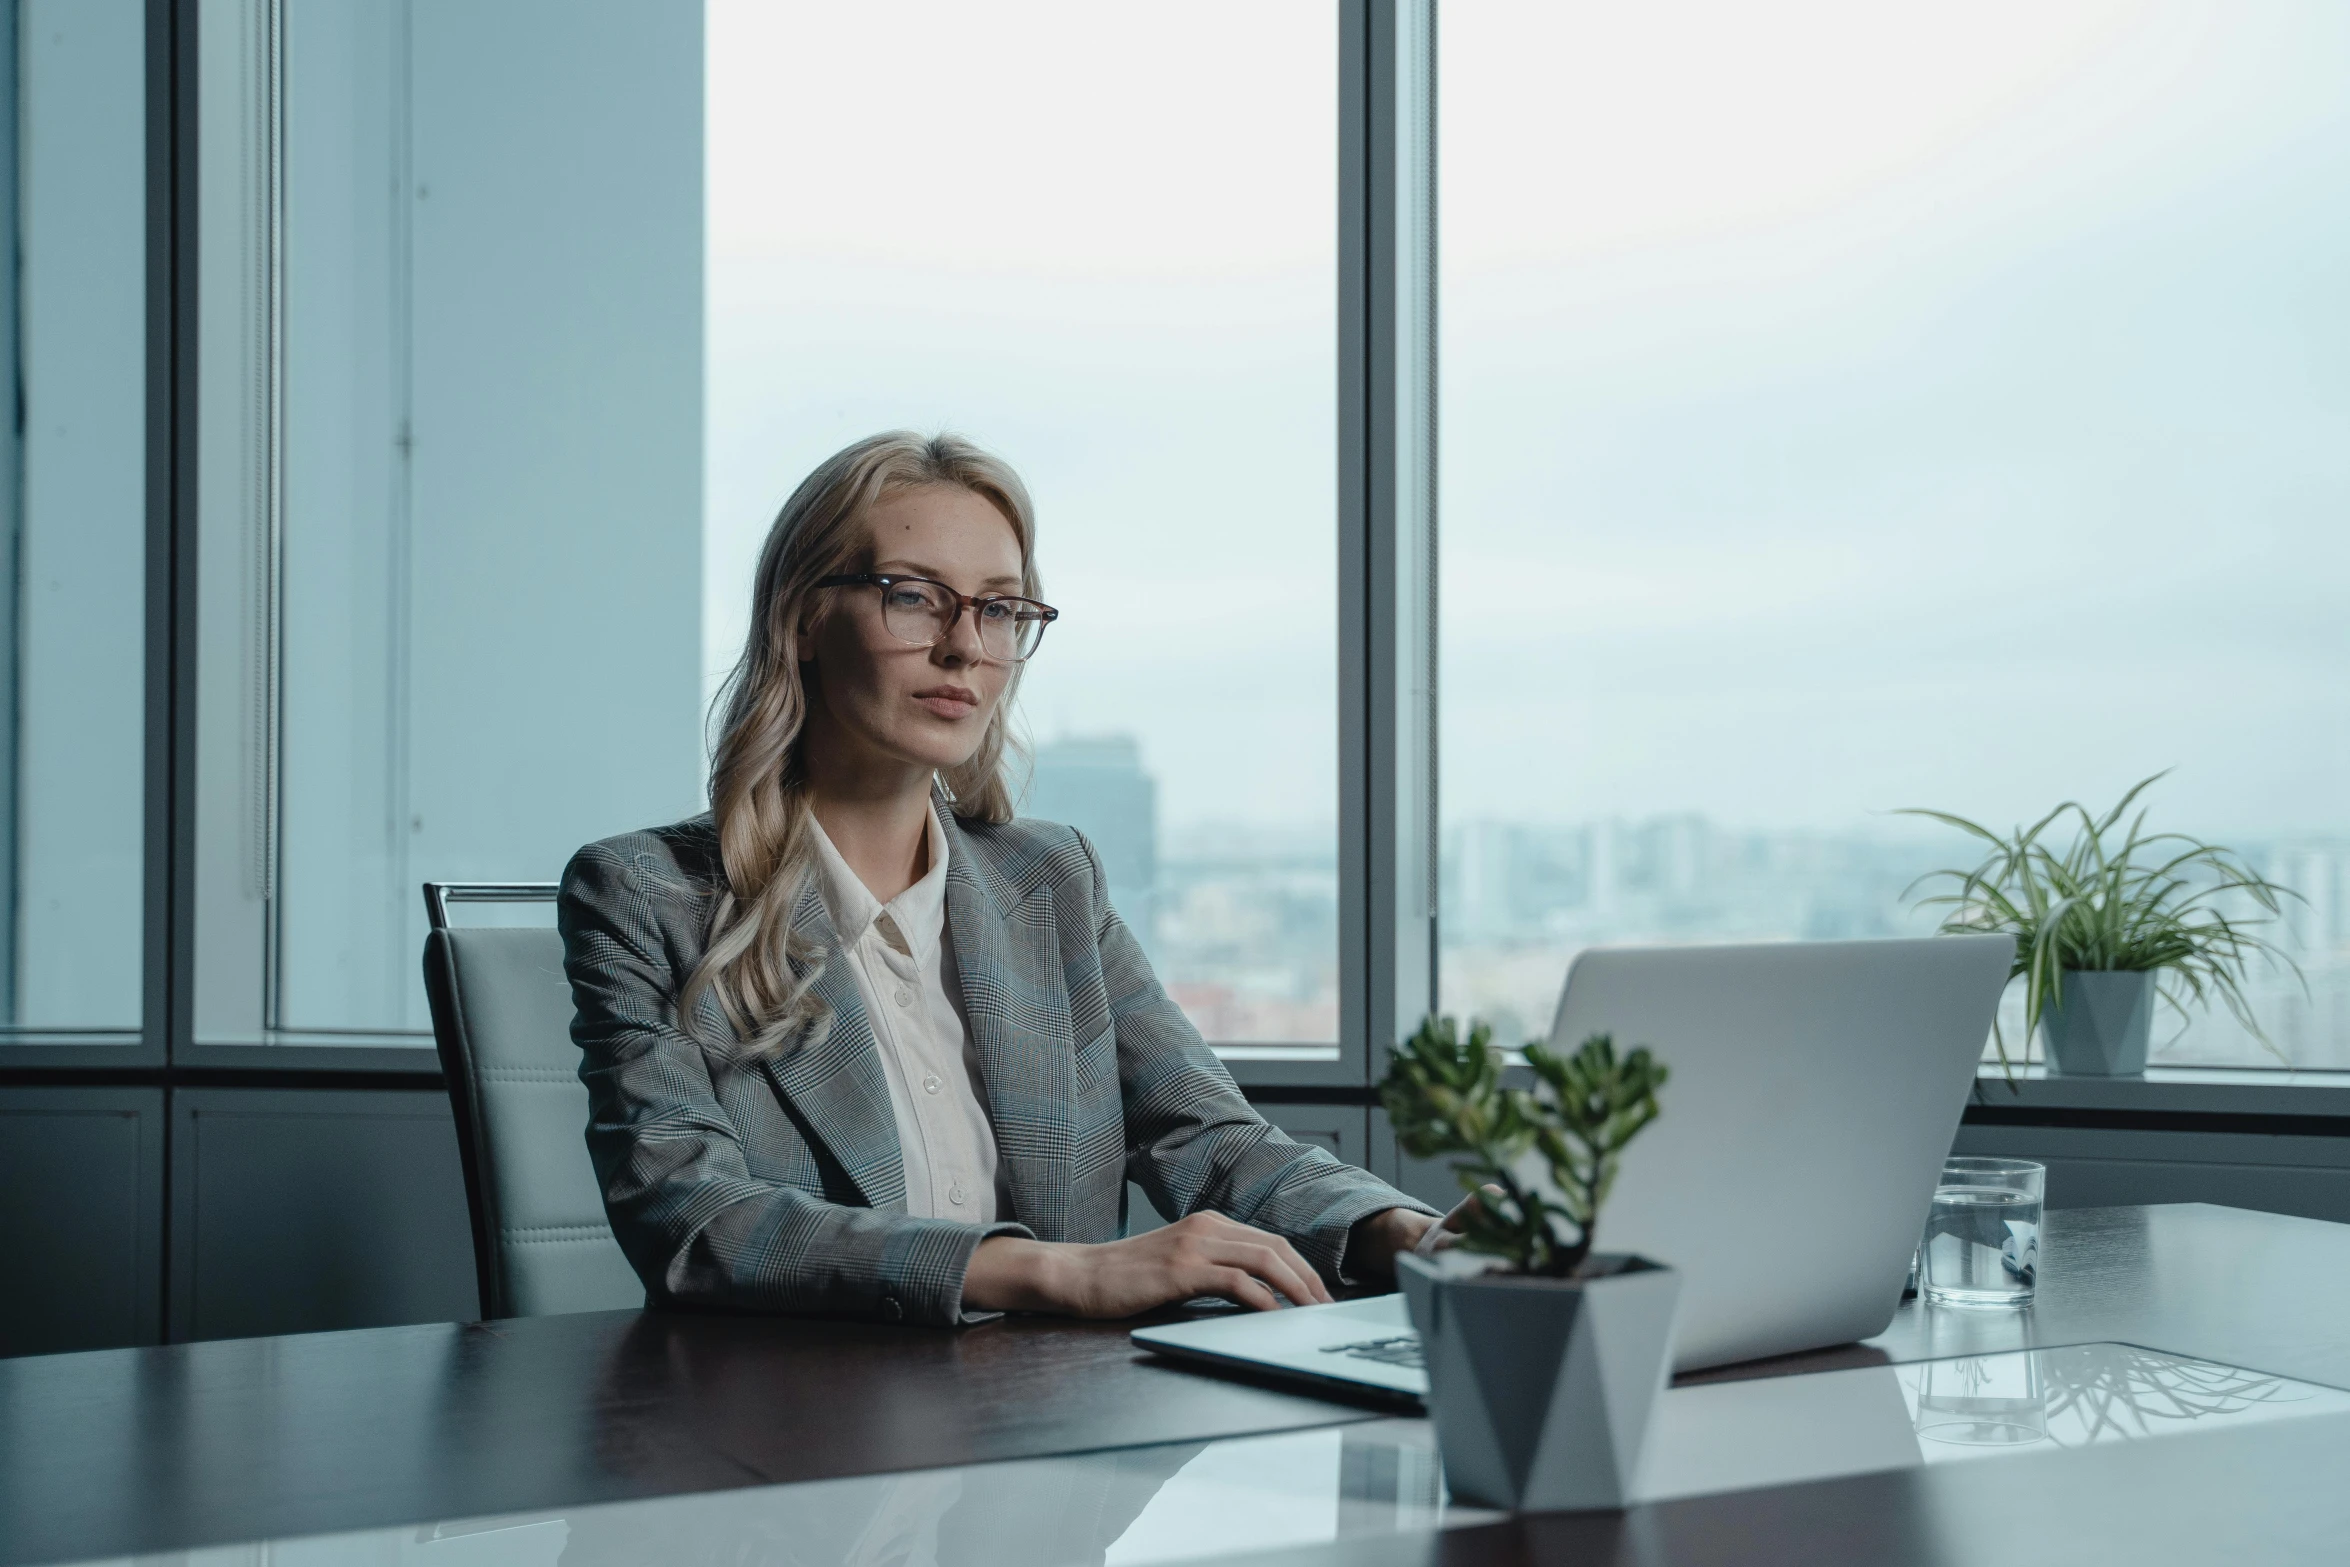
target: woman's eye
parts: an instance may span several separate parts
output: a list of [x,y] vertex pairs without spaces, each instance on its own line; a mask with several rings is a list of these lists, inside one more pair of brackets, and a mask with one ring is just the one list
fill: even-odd
[[929,597],[921,588],[912,586],[894,586],[885,590],[885,602],[888,607],[915,610],[926,608],[929,604]]
[[980,608],[980,614],[989,621],[1006,622],[1015,619],[1018,614],[1014,605],[1002,600],[992,600],[984,603]]

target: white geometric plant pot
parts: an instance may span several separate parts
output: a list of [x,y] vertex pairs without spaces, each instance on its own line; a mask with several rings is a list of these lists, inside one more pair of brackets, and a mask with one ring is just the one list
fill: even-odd
[[2042,1009],[2041,1028],[2052,1065],[2062,1074],[2076,1076],[2140,1076],[2146,1068],[2156,996],[2156,971],[2092,971],[2064,970],[2057,1003]]
[[1407,1254],[1397,1258],[1398,1274],[1422,1347],[1431,1386],[1431,1409],[1449,1490],[1458,1501],[1519,1511],[1620,1509],[1631,1505],[1653,1410],[1669,1376],[1673,1318],[1682,1281],[1675,1270],[1640,1258],[1593,1258],[1615,1269],[1604,1276],[1571,1281],[1492,1272],[1460,1275],[1438,1262]]

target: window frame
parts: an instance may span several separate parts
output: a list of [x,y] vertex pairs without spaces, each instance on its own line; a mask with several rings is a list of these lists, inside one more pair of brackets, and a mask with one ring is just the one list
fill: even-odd
[[[1340,1026],[1336,1045],[1234,1042],[1216,1046],[1235,1078],[1252,1089],[1320,1092],[1367,1100],[1388,1039],[1434,997],[1434,207],[1434,0],[1339,0],[1337,484]],[[150,674],[155,741],[148,802],[169,866],[148,897],[152,940],[168,943],[174,961],[157,965],[148,1036],[170,1065],[215,1070],[432,1076],[439,1069],[427,1039],[355,1034],[346,1042],[275,1026],[266,1011],[276,939],[269,897],[231,897],[220,845],[234,828],[218,781],[199,820],[199,769],[257,736],[221,734],[245,651],[278,658],[273,593],[243,606],[238,626],[205,622],[203,578],[198,449],[197,271],[200,130],[225,135],[283,136],[279,0],[256,0],[239,24],[257,30],[253,103],[198,103],[199,13],[223,14],[201,0],[149,0],[150,35],[174,118],[155,149],[160,307],[173,333],[169,365],[151,378],[151,395],[167,413],[149,454],[169,475],[150,552],[150,610],[164,630]],[[236,215],[263,240],[258,265],[274,267],[284,192],[268,157],[260,161],[263,211]],[[276,583],[273,496],[258,497],[259,518],[213,519],[214,530],[254,521]],[[266,475],[280,460],[273,423],[246,430]],[[223,1029],[217,1002],[199,1002],[198,987],[252,997]],[[282,374],[282,350],[266,336],[257,374]],[[199,724],[197,696],[213,687],[211,727]],[[256,281],[275,321],[276,278]]]

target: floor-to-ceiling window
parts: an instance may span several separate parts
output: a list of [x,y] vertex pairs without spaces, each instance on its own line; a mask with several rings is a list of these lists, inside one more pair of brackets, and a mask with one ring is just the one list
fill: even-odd
[[1920,871],[1973,860],[1965,839],[1890,813],[1928,805],[2007,827],[2074,797],[2101,808],[2151,773],[2152,823],[2223,841],[2302,896],[2268,932],[2308,974],[2256,970],[2251,998],[2273,1050],[2219,1010],[2186,1028],[2162,1021],[2156,1059],[2178,1064],[2350,1066],[2350,580],[2350,221],[2335,194],[2350,156],[2350,13],[2333,4],[1980,6],[1958,11],[1807,1],[1794,4],[1451,6],[1443,16],[1445,1001],[1540,1031],[1571,953],[1592,942],[1879,936],[1930,928],[1903,897]]
[[696,5],[479,5],[449,0],[221,1],[203,14],[204,378],[196,1033],[203,1043],[425,1044],[430,1030],[419,973],[424,881],[552,881],[583,841],[687,816],[697,808],[701,622],[702,34]]
[[[422,1037],[420,880],[550,880],[585,839],[689,814],[701,805],[705,701],[741,644],[753,553],[784,494],[821,455],[881,427],[955,428],[1012,459],[1036,492],[1047,594],[1065,613],[1022,685],[1028,811],[1082,825],[1176,997],[1217,1041],[1329,1055],[1338,1031],[1336,344],[1337,20],[1325,6],[1231,7],[1181,25],[1088,6],[624,6],[579,13],[549,41],[540,9],[390,0],[282,6],[221,0],[206,10],[206,435],[198,1035],[213,1042],[389,1043]],[[805,62],[855,58],[886,70],[808,70]]]
[[1333,1046],[1338,1038],[1336,352],[1337,10],[1327,4],[1216,4],[1165,11],[1076,3],[795,6],[716,0],[708,8],[708,466],[703,669],[713,683],[741,650],[755,551],[785,495],[822,456],[877,429],[956,430],[1010,459],[1036,495],[1045,597],[1063,611],[1020,688],[1034,771],[1024,809],[1084,828],[1104,858],[1113,899],[1194,1021],[1216,1042]]

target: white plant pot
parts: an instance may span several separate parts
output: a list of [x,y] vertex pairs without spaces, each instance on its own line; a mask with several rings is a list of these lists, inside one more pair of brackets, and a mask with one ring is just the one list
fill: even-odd
[[2061,978],[2060,1004],[2043,1009],[2040,1025],[2052,1067],[2067,1076],[2125,1076],[2144,1073],[2156,1000],[2156,971],[2064,971]]
[[1654,1408],[1669,1376],[1673,1320],[1682,1281],[1676,1271],[1640,1258],[1599,1258],[1617,1267],[1605,1276],[1580,1280],[1541,1279],[1497,1272],[1463,1273],[1456,1262],[1399,1256],[1397,1272],[1422,1343],[1431,1386],[1431,1407],[1448,1486],[1460,1501],[1521,1511],[1619,1509],[1631,1504]]

